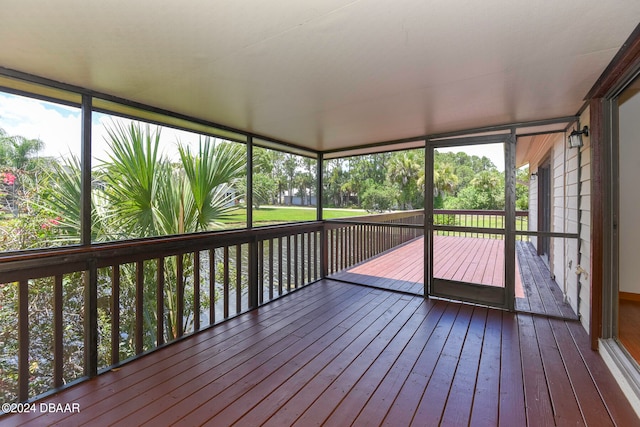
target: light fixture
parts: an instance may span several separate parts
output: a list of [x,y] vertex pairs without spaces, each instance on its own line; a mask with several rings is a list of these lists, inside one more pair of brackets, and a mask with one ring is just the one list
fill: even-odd
[[582,147],[583,143],[582,139],[582,135],[589,136],[588,129],[589,128],[585,125],[581,131],[577,130],[573,130],[569,136],[568,138],[569,148],[577,148]]

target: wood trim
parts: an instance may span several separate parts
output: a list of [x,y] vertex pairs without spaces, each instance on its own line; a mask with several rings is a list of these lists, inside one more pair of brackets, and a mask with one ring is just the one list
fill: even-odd
[[629,301],[640,302],[640,294],[638,293],[624,292],[619,292],[619,299],[622,300]]
[[640,59],[640,23],[632,33],[589,92],[586,99],[589,103],[590,111],[591,167],[591,266],[591,300],[590,339],[592,349],[597,350],[599,338],[603,336],[604,331],[603,327],[604,289],[605,277],[605,267],[608,227],[607,223],[608,211],[611,207],[609,201],[613,195],[609,194],[611,190],[607,185],[609,166],[610,160],[607,154],[608,147],[611,137],[606,127],[604,103],[614,88],[628,78],[627,73],[634,68]]
[[[634,30],[622,46],[618,52],[591,89],[585,98],[587,100],[591,100],[604,97],[609,90],[620,81],[624,74],[630,67],[640,56],[640,23]],[[593,112],[591,116],[593,120]],[[591,125],[593,128],[593,121]]]
[[602,313],[604,261],[604,229],[605,189],[604,173],[606,169],[606,157],[603,131],[603,110],[602,99],[591,99],[590,104],[590,121],[591,127],[590,131],[591,153],[592,158],[591,165],[591,232],[590,236],[592,249],[590,271],[591,269],[591,293],[590,334],[591,348],[596,351],[598,347],[598,341],[602,334]]

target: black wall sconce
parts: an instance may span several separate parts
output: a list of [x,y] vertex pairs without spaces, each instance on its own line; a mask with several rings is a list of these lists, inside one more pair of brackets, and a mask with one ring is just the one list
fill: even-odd
[[588,129],[589,128],[585,125],[581,131],[579,130],[573,130],[569,136],[568,139],[569,148],[578,148],[583,146],[582,135],[589,136]]

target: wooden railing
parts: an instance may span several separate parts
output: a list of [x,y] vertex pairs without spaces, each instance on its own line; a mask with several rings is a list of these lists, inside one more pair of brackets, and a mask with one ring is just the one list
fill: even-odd
[[[16,330],[0,331],[0,364],[4,402],[25,401],[53,389],[59,389],[72,382],[92,377],[105,370],[202,329],[254,308],[328,275],[352,266],[423,235],[424,231],[424,210],[416,210],[325,221],[148,239],[0,255],[0,289],[4,298],[0,303],[5,307],[12,307],[16,321]],[[446,217],[464,229],[477,225],[484,227],[497,223],[502,213],[470,211],[436,211],[435,220]],[[526,213],[519,213],[518,218],[526,218]]]
[[98,372],[260,305],[320,278],[322,222],[311,222],[292,225],[151,239],[22,253],[0,257],[0,288],[12,298],[0,302],[5,307],[14,307],[17,324],[15,331],[2,331],[2,398],[4,402],[25,401],[51,389],[58,389],[73,381],[95,376]]
[[[446,230],[436,228],[436,234],[446,236],[479,237],[502,239],[505,234],[488,232],[479,229],[505,229],[505,212],[501,210],[449,210],[439,209],[434,211],[434,225],[447,227]],[[528,211],[516,211],[516,230],[528,230]],[[518,236],[518,239],[528,239],[528,236]]]
[[327,244],[326,248],[327,252],[326,274],[332,274],[361,262],[416,238],[424,234],[424,210],[407,211],[363,216],[325,222]]

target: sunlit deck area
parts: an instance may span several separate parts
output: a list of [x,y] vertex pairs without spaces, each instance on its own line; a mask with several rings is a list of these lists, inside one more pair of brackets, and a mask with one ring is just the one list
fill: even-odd
[[34,413],[9,415],[0,418],[0,425],[302,425],[483,425],[636,425],[640,422],[598,355],[590,350],[587,335],[579,323],[422,298],[390,291],[326,280],[321,281],[253,310],[45,399],[43,403],[79,403],[80,413]]
[[[434,277],[450,280],[465,281],[495,286],[504,286],[504,245],[502,240],[468,237],[434,236]],[[345,281],[421,295],[424,293],[424,239],[420,237],[405,244],[387,251],[374,258],[334,274],[332,278]],[[563,301],[562,294],[557,284],[550,276],[549,270],[536,253],[530,242],[518,241],[516,244],[517,252],[515,292],[516,310],[569,318],[577,318],[570,306]]]

